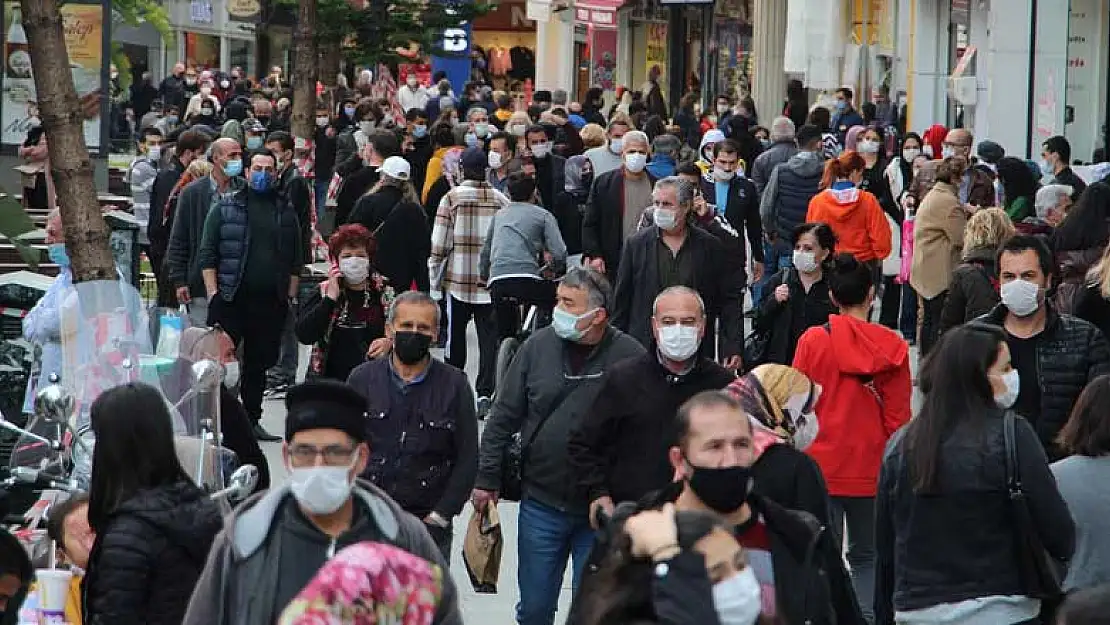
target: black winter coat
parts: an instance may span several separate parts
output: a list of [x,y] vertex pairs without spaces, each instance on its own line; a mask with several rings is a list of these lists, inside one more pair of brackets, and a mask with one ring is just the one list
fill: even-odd
[[[789,286],[790,295],[786,302],[780,303],[774,296],[774,292],[784,281],[784,270],[774,274],[764,288],[766,295],[758,307],[754,323],[755,328],[769,337],[764,363],[792,364],[799,338],[808,328],[824,324],[828,321],[829,316],[838,312],[838,307],[831,301],[828,284],[823,278],[812,285],[807,294],[795,269],[789,268],[785,271],[785,283]],[[760,363],[745,363],[753,366]]]
[[[876,552],[875,625],[894,625],[895,611],[923,609],[930,606],[988,596],[1025,594],[1015,553],[1015,525],[1006,485],[1003,411],[996,410],[992,413],[954,419],[954,429],[942,440],[938,465],[938,493],[920,495],[914,492],[910,461],[905,452],[906,425],[890,439],[882,462],[876,501]],[[1074,547],[1075,527],[1065,501],[1061,497],[1034,429],[1020,417],[1015,422],[1015,443],[1024,489],[1036,530],[1049,555],[1062,562],[1069,558]]]
[[[738,235],[742,261],[740,269],[745,270],[747,258],[747,251],[750,245],[752,259],[756,262],[764,262],[762,226],[760,212],[760,197],[752,180],[742,175],[737,175],[730,181],[724,217]],[[701,193],[708,201],[715,202],[716,195],[715,182],[702,176],[701,185]],[[742,278],[746,284],[747,278],[746,273]],[[747,238],[747,247],[744,243],[745,233]]]
[[364,196],[359,199],[348,219],[348,223],[359,223],[375,234],[377,249],[373,259],[374,267],[387,278],[397,294],[411,289],[412,282],[416,283],[416,289],[427,293],[429,286],[429,277],[427,266],[431,244],[431,230],[424,211],[419,204],[403,202],[401,190],[393,186],[383,186],[379,191]]
[[1101,330],[1104,336],[1110,340],[1110,302],[1102,296],[1098,285],[1092,285],[1088,284],[1077,294],[1074,315],[1092,324]]
[[194,587],[205,565],[209,550],[216,535],[223,525],[217,504],[192,483],[185,481],[142,491],[120,504],[99,533],[90,556],[89,567],[82,583],[85,625],[177,625],[181,623]]
[[380,176],[378,167],[363,165],[361,160],[357,160],[359,167],[350,171],[338,165],[338,169],[342,179],[341,187],[336,195],[336,207],[335,222],[337,227],[349,223],[351,214],[358,200],[366,194],[378,181]]
[[[624,172],[623,167],[603,174],[594,180],[582,224],[582,243],[584,256],[591,258],[602,258],[605,263],[607,275],[612,282],[617,276],[625,237],[623,224],[624,210]],[[645,170],[650,184],[654,185],[655,179]]]
[[979,248],[966,252],[964,261],[953,272],[948,292],[941,315],[940,326],[941,333],[972,320],[990,311],[1000,302],[1000,296],[996,285],[998,281],[994,248]]
[[[1023,415],[1033,426],[1050,458],[1054,460],[1062,456],[1055,444],[1056,436],[1066,422],[1078,396],[1090,381],[1102,374],[1110,373],[1110,349],[1101,331],[1087,321],[1068,315],[1059,315],[1049,304],[1047,321],[1037,346],[1037,368],[1040,373],[1041,406],[1039,415]],[[1001,304],[977,320],[1002,327],[1007,311]]]

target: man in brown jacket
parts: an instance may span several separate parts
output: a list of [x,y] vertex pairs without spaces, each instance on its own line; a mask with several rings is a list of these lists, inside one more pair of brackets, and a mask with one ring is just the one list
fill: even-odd
[[[995,189],[990,175],[974,167],[968,167],[957,187],[959,202],[965,206],[988,207],[996,206]],[[932,187],[936,179],[937,166],[943,161],[939,159],[925,163],[915,176],[908,190],[908,196],[912,198],[913,206],[919,206],[925,195]],[[958,128],[948,131],[943,143],[943,157],[960,156],[970,162],[971,152],[975,139],[970,131]]]

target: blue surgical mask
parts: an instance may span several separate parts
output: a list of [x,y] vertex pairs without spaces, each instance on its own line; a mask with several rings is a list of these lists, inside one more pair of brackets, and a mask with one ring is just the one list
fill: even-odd
[[265,192],[269,190],[272,182],[272,176],[269,172],[261,171],[254,171],[250,173],[249,184],[252,189],[257,192]]
[[168,124],[172,125],[176,125],[179,121],[179,117],[176,115],[170,115],[166,117]]
[[224,173],[228,176],[237,176],[242,174],[243,170],[243,164],[241,159],[234,159],[236,160],[231,160],[225,163],[223,167]]
[[476,147],[478,144],[478,137],[473,133],[467,133],[465,136],[465,142],[468,147]]
[[427,125],[414,125],[412,132],[413,137],[418,139],[423,138],[427,135]]
[[595,314],[597,309],[590,310],[580,315],[575,315],[558,307],[553,310],[552,327],[555,333],[561,338],[569,341],[576,342],[580,340],[585,332],[576,326],[580,320]]
[[263,141],[262,137],[258,136],[251,136],[246,138],[246,148],[253,150],[258,149],[262,147]]
[[848,107],[848,105],[847,101],[841,100],[836,102],[836,109],[841,112],[845,111]]
[[70,260],[64,243],[55,243],[48,246],[48,256],[51,262],[62,267],[70,267]]
[[343,109],[344,114],[348,117],[353,117],[356,110],[354,106],[345,106]]

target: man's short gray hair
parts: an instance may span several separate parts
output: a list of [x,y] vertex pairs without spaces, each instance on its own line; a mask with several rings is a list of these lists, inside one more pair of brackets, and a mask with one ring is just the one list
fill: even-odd
[[1036,194],[1035,199],[1035,206],[1036,216],[1040,219],[1044,219],[1048,210],[1057,206],[1064,197],[1071,197],[1075,191],[1072,186],[1060,184],[1049,184],[1039,189]]
[[681,143],[679,139],[673,135],[669,134],[663,134],[656,137],[652,145],[652,152],[655,154],[663,154],[676,159],[681,149]]
[[591,309],[602,308],[609,312],[612,298],[612,290],[610,284],[603,274],[587,267],[579,267],[568,270],[561,280],[561,285],[570,288],[586,290],[588,304]]
[[475,106],[470,108],[467,112],[467,120],[472,121],[474,117],[478,114],[482,114],[488,116],[488,111],[483,107],[479,106]]
[[654,188],[657,191],[666,188],[673,188],[675,192],[677,204],[682,207],[688,207],[692,204],[695,194],[695,185],[685,178],[680,176],[675,175],[666,177],[657,181]]
[[566,89],[556,89],[552,91],[552,106],[564,106],[567,104],[568,96]]
[[624,133],[622,140],[625,147],[631,142],[640,142],[646,147],[650,147],[651,143],[646,133],[638,130],[632,130]]
[[793,141],[795,137],[796,129],[795,125],[791,119],[785,116],[781,116],[774,119],[769,130],[770,141],[777,142]]
[[440,306],[432,297],[425,292],[412,290],[399,293],[391,303],[387,312],[386,323],[392,325],[395,319],[398,307],[402,304],[431,306],[435,311],[435,318],[436,328],[439,328],[440,318]]
[[678,285],[669,287],[660,292],[653,301],[652,310],[652,315],[655,316],[658,312],[658,305],[662,298],[671,295],[686,295],[691,296],[697,300],[701,317],[705,317],[706,309],[703,298],[697,291],[687,286]]

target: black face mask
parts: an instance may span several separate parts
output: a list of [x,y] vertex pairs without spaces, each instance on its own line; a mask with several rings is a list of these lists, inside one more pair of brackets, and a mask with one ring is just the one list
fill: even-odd
[[395,331],[393,342],[393,352],[402,363],[408,365],[413,365],[418,363],[428,356],[432,339],[429,335],[411,331]]
[[747,500],[752,488],[753,479],[750,467],[741,466],[718,468],[699,467],[687,461],[694,473],[686,479],[694,494],[709,508],[721,514],[729,514],[739,509]]

